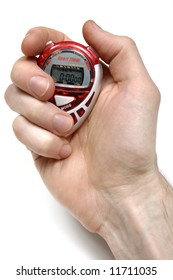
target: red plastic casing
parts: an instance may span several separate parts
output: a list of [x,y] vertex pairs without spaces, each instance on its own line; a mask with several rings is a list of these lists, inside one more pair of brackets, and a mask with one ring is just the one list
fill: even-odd
[[[96,76],[99,76],[100,81],[102,74],[97,75],[96,71],[97,65],[101,66],[100,65],[100,61],[98,56],[96,52],[89,46],[84,46],[79,43],[71,41],[64,41],[56,43],[52,42],[48,42],[45,48],[42,52],[37,59],[37,64],[44,70],[51,62],[53,56],[58,53],[61,53],[61,51],[67,50],[73,51],[84,57],[83,63],[90,73],[90,83],[86,86],[67,86],[64,84],[59,86],[55,84],[55,91],[54,96],[49,100],[55,104],[61,109],[71,114],[74,120],[74,123],[81,122],[81,124],[88,115],[92,108],[88,108],[93,106],[96,100],[96,95],[98,95],[97,88],[93,85],[97,84],[95,80]],[[64,105],[57,105],[56,98],[60,97],[66,97],[64,98],[71,97],[72,101]],[[85,112],[88,111],[88,113]],[[75,126],[78,127],[78,125]]]

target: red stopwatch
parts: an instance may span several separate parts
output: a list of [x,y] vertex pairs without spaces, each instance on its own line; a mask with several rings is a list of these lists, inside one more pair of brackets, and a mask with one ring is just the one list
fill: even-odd
[[99,94],[102,76],[102,67],[98,56],[96,52],[89,46],[84,46],[78,43],[71,41],[63,41],[56,43],[52,42],[48,42],[44,50],[37,59],[38,65],[47,73],[52,77],[55,83],[55,91],[53,96],[50,101],[57,105],[61,109],[69,113],[73,117],[74,123],[74,127],[71,133],[78,129],[90,113],[96,101]]

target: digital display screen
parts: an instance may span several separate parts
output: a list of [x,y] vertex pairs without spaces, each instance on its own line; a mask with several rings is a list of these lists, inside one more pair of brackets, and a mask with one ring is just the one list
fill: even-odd
[[55,83],[63,84],[80,86],[83,83],[84,69],[83,67],[72,66],[68,65],[60,65],[54,64],[51,69],[51,75],[54,80]]

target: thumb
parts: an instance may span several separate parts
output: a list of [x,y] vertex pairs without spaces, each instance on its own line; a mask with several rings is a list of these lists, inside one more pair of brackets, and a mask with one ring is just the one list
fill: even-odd
[[123,36],[118,36],[110,33],[102,29],[93,21],[89,20],[84,24],[83,29],[83,34],[86,42],[94,48],[105,63],[109,64],[111,74],[116,82],[121,81],[142,77],[143,79],[145,75],[149,76],[145,67],[143,63],[137,48],[133,40],[127,37]]

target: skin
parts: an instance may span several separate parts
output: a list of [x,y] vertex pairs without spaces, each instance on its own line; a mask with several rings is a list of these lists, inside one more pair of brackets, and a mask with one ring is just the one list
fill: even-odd
[[54,92],[54,84],[52,79],[37,66],[35,58],[44,48],[47,41],[53,41],[70,40],[67,36],[58,31],[43,27],[37,27],[30,30],[22,43],[22,50],[25,55],[14,64],[11,74],[13,84],[9,86],[5,94],[6,103],[20,115],[14,120],[13,128],[17,138],[32,152],[35,164],[45,184],[53,195],[74,215],[87,230],[98,233],[106,240],[116,259],[173,259],[173,195],[172,188],[158,170],[156,151],[156,134],[157,118],[160,101],[160,94],[158,89],[147,72],[133,39],[126,37],[117,36],[103,30],[92,21],[87,21],[83,27],[83,34],[86,42],[96,50],[103,62],[103,78],[99,98],[92,112],[81,128],[76,131],[72,136],[68,136],[73,125],[73,121],[71,117],[48,101]]

